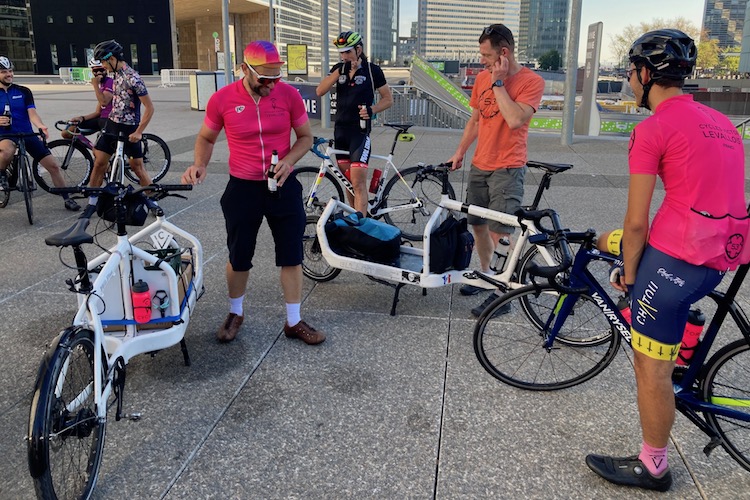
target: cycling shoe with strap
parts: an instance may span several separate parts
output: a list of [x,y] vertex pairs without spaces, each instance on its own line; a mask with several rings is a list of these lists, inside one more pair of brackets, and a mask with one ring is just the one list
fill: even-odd
[[606,480],[619,485],[638,487],[663,492],[667,491],[671,487],[672,481],[671,471],[668,469],[659,477],[652,475],[649,471],[637,456],[621,458],[617,458],[593,454],[589,454],[586,458],[586,463],[589,468]]

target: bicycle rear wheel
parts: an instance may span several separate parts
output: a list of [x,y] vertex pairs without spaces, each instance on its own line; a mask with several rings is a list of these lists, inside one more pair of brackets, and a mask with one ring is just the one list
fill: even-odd
[[302,269],[305,276],[315,281],[322,282],[330,281],[340,274],[341,269],[335,268],[329,265],[322,253],[316,230],[316,223],[320,217],[308,215],[306,221],[305,231],[303,237],[303,256]]
[[26,210],[27,217],[29,224],[33,225],[34,221],[33,212],[33,200],[32,198],[35,187],[33,181],[30,177],[31,172],[28,158],[24,155],[18,155],[19,181],[19,188],[23,194]]
[[106,426],[106,420],[99,422],[94,401],[94,334],[91,330],[78,329],[65,333],[54,351],[43,360],[44,371],[40,377],[33,399],[29,423],[28,460],[38,498],[88,498],[95,485],[102,458]]
[[[401,171],[401,175],[408,186],[396,175],[389,181],[383,193],[383,203],[381,208],[390,208],[395,210],[384,213],[384,218],[387,223],[396,226],[401,229],[403,238],[414,241],[422,241],[425,227],[432,214],[440,202],[442,190],[442,182],[439,176],[433,172],[426,172],[424,167],[416,166]],[[416,202],[413,193],[423,202],[424,206],[420,208],[398,208]],[[449,183],[448,187],[450,199],[455,199],[455,193],[453,187]]]
[[709,411],[703,411],[707,421],[718,433],[722,439],[722,447],[744,468],[750,472],[750,345],[744,340],[738,340],[725,346],[715,353],[705,366],[705,375],[700,388],[704,401],[727,407],[744,415],[744,419],[718,415]]
[[[171,153],[168,146],[164,140],[157,136],[149,133],[143,133],[141,141],[141,146],[143,154],[143,159],[144,167],[150,178],[153,183],[159,182],[167,173],[171,164]],[[138,183],[139,179],[130,168],[129,163],[129,158],[126,158],[126,165],[125,174],[133,183]]]
[[319,174],[320,169],[315,167],[303,167],[294,169],[294,174],[302,186],[302,199],[307,215],[319,215],[323,210],[325,206],[331,198],[335,196],[341,201],[345,201],[343,189],[332,173],[326,171],[317,189],[311,207],[307,206],[311,188]]
[[[559,334],[566,340],[556,339],[551,350],[544,348],[546,332],[532,317],[543,318],[545,322],[556,315],[559,293],[550,286],[537,286],[531,285],[513,291],[499,298],[485,310],[476,324],[474,334],[474,350],[479,361],[486,371],[499,380],[515,387],[530,390],[556,390],[574,386],[590,379],[605,369],[615,356],[620,342],[620,335],[614,335],[606,318],[590,296],[581,294],[572,313],[567,316]],[[588,338],[607,330],[611,331],[605,342],[593,345],[582,344],[570,340],[580,338]],[[511,311],[500,314],[508,306]]]
[[[87,148],[78,141],[74,142],[67,140],[60,139],[47,143],[47,146],[61,168],[61,172],[66,186],[70,187],[87,185],[93,165],[93,157]],[[53,185],[49,172],[45,168],[40,165],[38,161],[34,160],[32,170],[37,183],[42,189],[48,192]]]

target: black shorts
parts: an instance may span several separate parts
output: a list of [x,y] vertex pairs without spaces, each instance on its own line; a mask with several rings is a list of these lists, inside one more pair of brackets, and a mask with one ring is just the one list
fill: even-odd
[[229,261],[234,271],[243,272],[252,268],[252,261],[256,246],[257,235],[264,216],[271,230],[275,245],[275,266],[296,266],[302,264],[303,254],[302,242],[306,221],[306,216],[302,203],[302,186],[294,176],[290,176],[278,190],[278,198],[270,196],[267,189],[267,181],[253,181],[240,179],[231,176],[221,200],[221,204],[225,219],[227,234],[227,244],[229,251]]
[[[25,146],[27,152],[32,158],[38,162],[47,156],[51,154],[49,149],[41,140],[38,136],[34,137],[28,137],[24,138]],[[13,141],[17,144],[18,140]]]
[[[118,133],[121,132],[127,136],[133,133],[139,127],[136,125],[129,125],[116,123],[107,119],[103,132],[96,143],[95,148],[111,156],[115,153],[117,147]],[[141,142],[133,143],[126,140],[124,146],[124,154],[129,157],[134,158],[143,158],[141,146]]]
[[[336,149],[349,151],[348,159],[353,163],[368,163],[371,151],[371,141],[369,136],[366,132],[359,129],[354,129],[348,128],[338,127],[334,129],[334,144]],[[336,160],[345,160],[348,158],[344,155],[338,155]]]
[[94,118],[88,119],[78,123],[77,128],[85,130],[99,131],[103,130],[107,122],[106,118]]

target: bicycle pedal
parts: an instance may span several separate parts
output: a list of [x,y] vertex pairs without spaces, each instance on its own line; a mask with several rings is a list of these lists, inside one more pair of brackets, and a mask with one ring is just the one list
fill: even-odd
[[124,418],[134,422],[136,421],[140,421],[142,418],[142,413],[138,412],[133,412],[135,413],[128,413],[124,415]]

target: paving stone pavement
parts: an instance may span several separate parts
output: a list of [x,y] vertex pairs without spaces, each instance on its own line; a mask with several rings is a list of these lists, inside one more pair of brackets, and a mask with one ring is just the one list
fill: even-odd
[[[205,247],[205,293],[194,313],[186,337],[193,365],[185,368],[178,347],[133,359],[128,366],[124,411],[143,413],[142,421],[109,421],[102,470],[93,498],[644,498],[657,495],[608,485],[587,469],[583,458],[590,452],[629,454],[639,449],[640,440],[630,353],[623,350],[603,373],[586,383],[566,391],[533,393],[506,386],[489,376],[477,361],[471,344],[475,322],[468,311],[485,297],[462,297],[454,285],[431,290],[423,297],[419,288],[403,288],[396,316],[389,316],[392,290],[346,271],[327,284],[304,280],[303,318],[329,335],[320,346],[309,346],[283,337],[284,308],[269,230],[262,230],[245,302],[246,318],[237,340],[226,345],[215,342],[214,333],[226,314],[225,235],[219,200],[227,180],[226,144],[218,143],[206,182],[188,194],[188,201],[170,198],[162,202],[172,221],[199,237]],[[44,245],[43,238],[68,226],[76,215],[65,211],[59,199],[38,191],[34,198],[38,222],[27,224],[22,200],[15,192],[8,207],[0,211],[0,346],[0,457],[0,499],[23,499],[35,496],[26,461],[26,435],[31,391],[45,345],[72,320],[76,300],[63,283],[74,274],[58,258],[70,265],[72,256]],[[620,226],[625,208],[627,183],[627,138],[576,138],[572,146],[561,146],[558,134],[531,134],[529,158],[574,164],[572,171],[556,176],[541,205],[555,208],[568,227],[607,229]],[[719,448],[708,458],[701,452],[708,439],[679,415],[669,447],[675,485],[663,498],[738,498],[748,495],[748,473]],[[148,130],[169,141],[174,163],[166,181],[175,181],[192,160],[192,147],[203,113],[190,110],[187,88],[162,89],[150,86],[157,113]],[[452,155],[461,132],[418,128],[415,141],[397,145],[396,164],[437,163]],[[91,108],[92,96],[87,87],[33,86],[38,110],[48,125]],[[373,134],[374,152],[386,151],[392,137],[390,128],[377,128]],[[465,193],[465,170],[451,177],[457,192]],[[530,175],[525,189],[528,203],[539,178]],[[298,165],[317,165],[309,154]],[[733,340],[737,333],[728,331],[719,340]],[[315,124],[316,136],[332,134]],[[741,304],[747,306],[747,289],[742,290]]]

